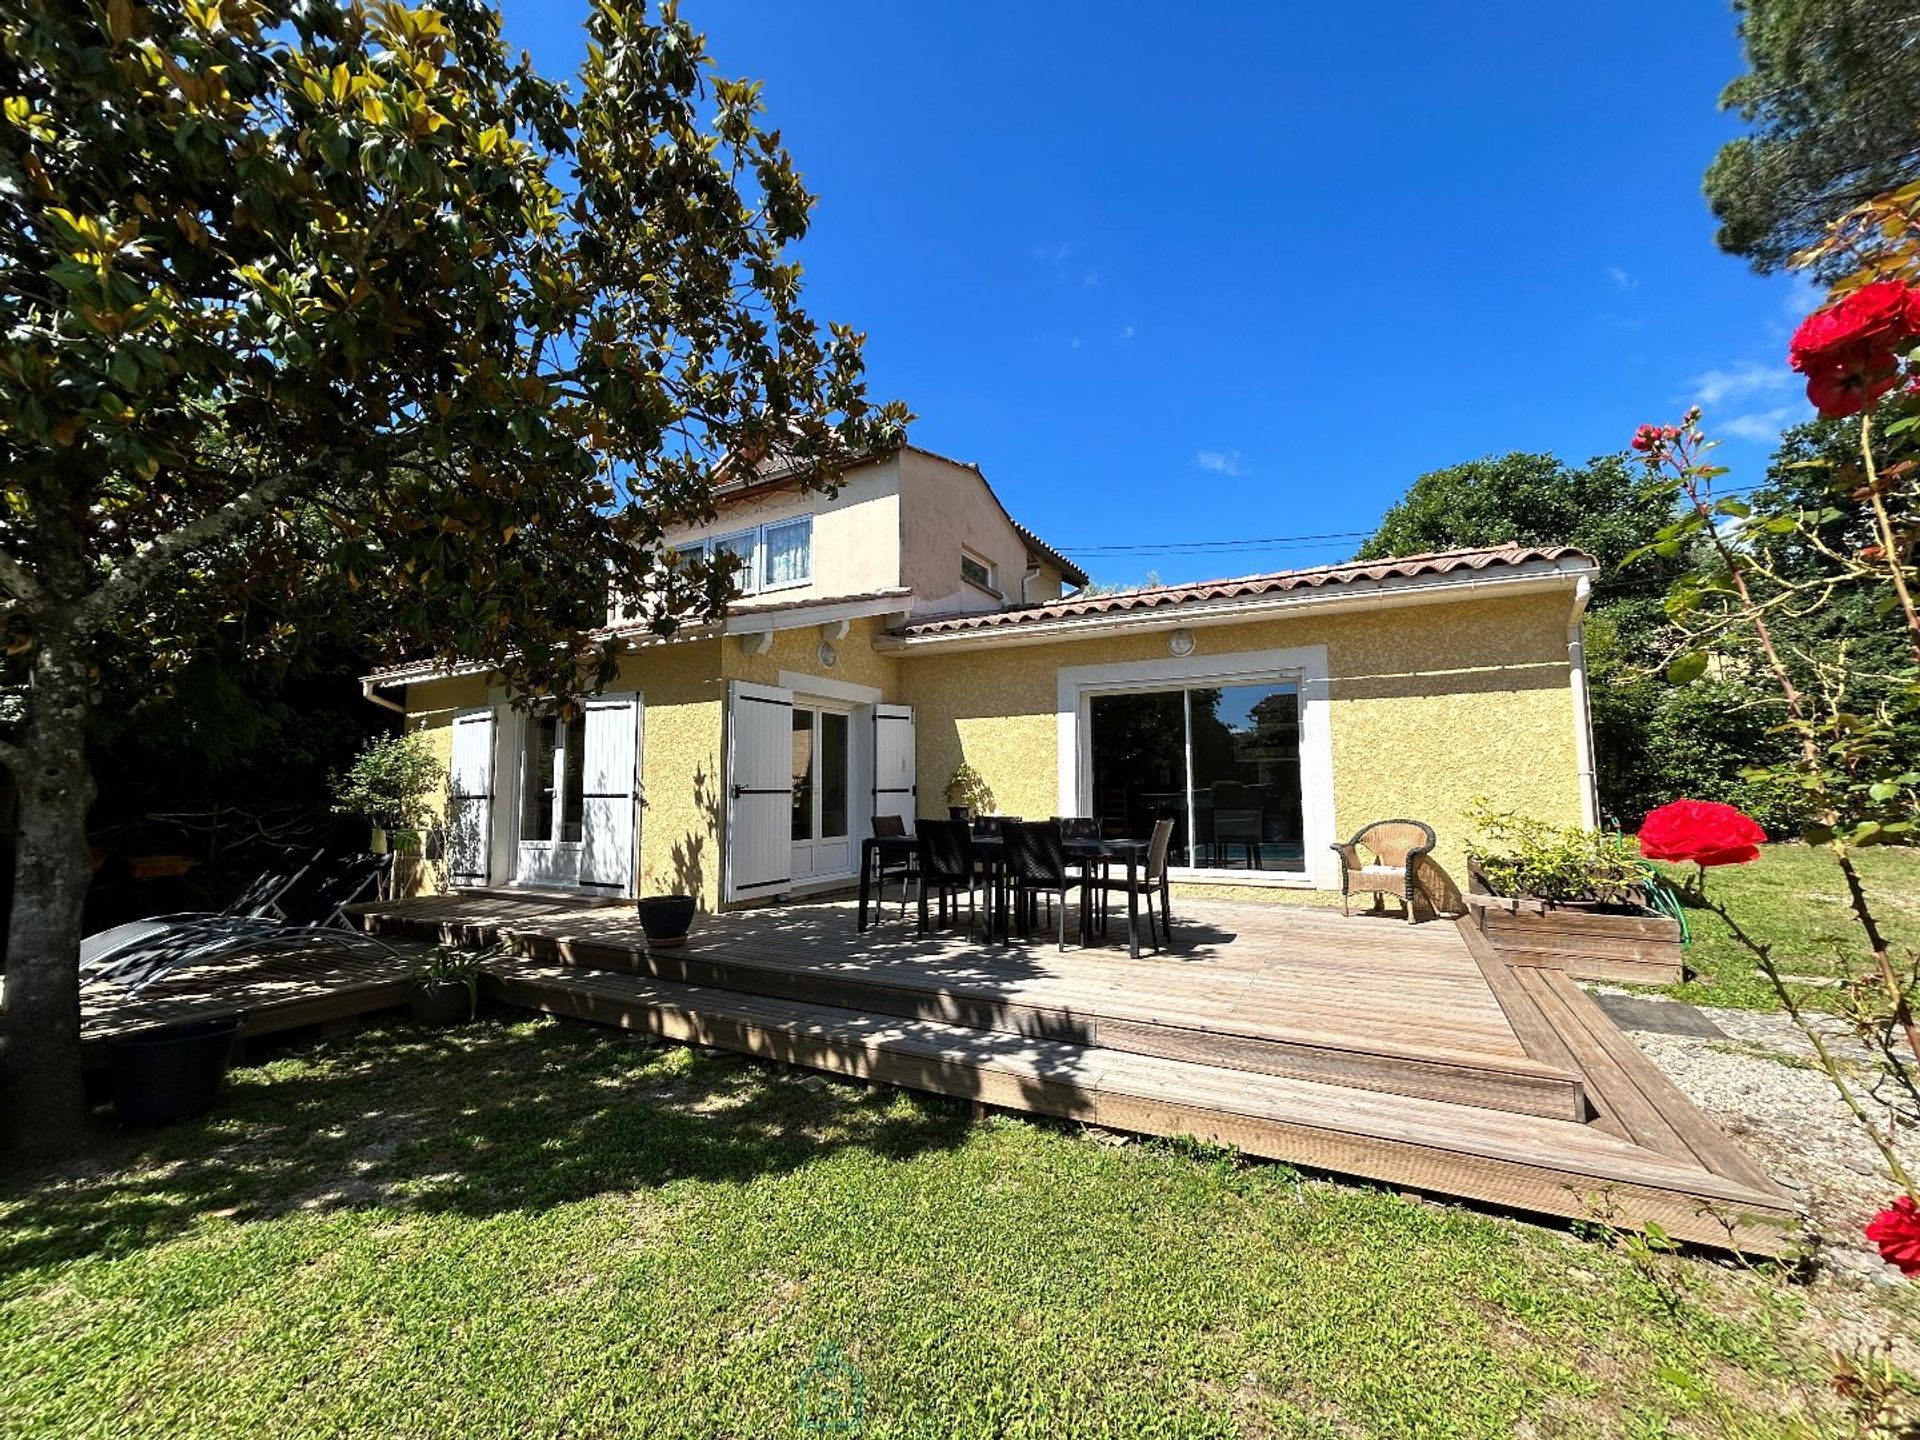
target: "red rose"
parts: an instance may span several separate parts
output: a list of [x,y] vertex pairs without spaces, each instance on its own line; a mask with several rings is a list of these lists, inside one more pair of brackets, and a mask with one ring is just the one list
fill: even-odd
[[1832,306],[1807,316],[1791,341],[1789,361],[1794,370],[1808,376],[1808,396],[1822,415],[1832,418],[1857,413],[1897,384],[1899,355],[1920,337],[1920,291],[1894,279],[1863,286]]
[[1631,442],[1632,449],[1645,452],[1659,448],[1664,438],[1662,427],[1649,423],[1640,425]]
[[1898,361],[1892,352],[1873,352],[1858,348],[1843,353],[1834,364],[1808,372],[1807,391],[1809,400],[1822,417],[1839,418],[1858,413],[1895,387],[1899,379]]
[[1920,1210],[1911,1196],[1903,1195],[1895,1200],[1891,1207],[1877,1214],[1864,1230],[1865,1237],[1876,1244],[1883,1259],[1894,1265],[1906,1276],[1920,1275]]
[[1681,799],[1655,809],[1644,818],[1638,836],[1641,855],[1649,859],[1712,866],[1747,863],[1758,858],[1758,845],[1765,842],[1766,834],[1756,822],[1732,805]]

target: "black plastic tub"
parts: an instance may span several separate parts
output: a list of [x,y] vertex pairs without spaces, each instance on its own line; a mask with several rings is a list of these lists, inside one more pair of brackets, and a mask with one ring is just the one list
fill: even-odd
[[231,1057],[241,1018],[236,1015],[173,1023],[116,1036],[108,1041],[113,1103],[116,1117],[123,1125],[143,1127],[169,1124],[203,1115],[215,1105]]

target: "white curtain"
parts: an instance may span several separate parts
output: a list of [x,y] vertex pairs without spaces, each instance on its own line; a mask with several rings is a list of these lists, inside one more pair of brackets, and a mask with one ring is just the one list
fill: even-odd
[[769,526],[764,530],[765,556],[764,586],[771,587],[804,582],[810,577],[810,518],[799,519]]

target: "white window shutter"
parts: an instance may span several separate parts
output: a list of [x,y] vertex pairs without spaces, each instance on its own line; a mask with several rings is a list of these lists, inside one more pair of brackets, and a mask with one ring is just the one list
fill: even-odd
[[477,887],[491,883],[490,867],[496,718],[490,708],[457,712],[454,716],[447,816],[446,866],[449,885],[456,887]]
[[614,896],[632,896],[637,884],[636,848],[638,829],[641,704],[637,694],[597,696],[582,702],[583,760],[582,844],[579,877],[581,887]]
[[774,895],[791,886],[792,849],[793,692],[782,688],[735,681],[730,682],[727,724],[727,828],[725,852],[725,899],[732,900]]
[[916,734],[913,708],[909,706],[883,703],[874,706],[874,777],[873,812],[874,816],[895,815],[903,818],[910,833],[914,830],[917,811],[916,764]]

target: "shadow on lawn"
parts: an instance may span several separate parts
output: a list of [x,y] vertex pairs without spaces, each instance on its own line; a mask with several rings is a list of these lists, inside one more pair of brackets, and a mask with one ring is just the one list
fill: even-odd
[[558,1206],[605,1192],[657,1187],[680,1181],[739,1182],[795,1170],[848,1147],[895,1159],[962,1144],[972,1122],[965,1103],[878,1087],[849,1097],[844,1088],[811,1088],[745,1057],[707,1057],[570,1021],[484,1023],[451,1032],[424,1032],[401,1026],[323,1044],[292,1058],[237,1072],[218,1113],[159,1133],[107,1135],[90,1156],[58,1171],[0,1176],[0,1274],[70,1258],[125,1253],[164,1241],[210,1219],[249,1220],[373,1207],[477,1217]]

